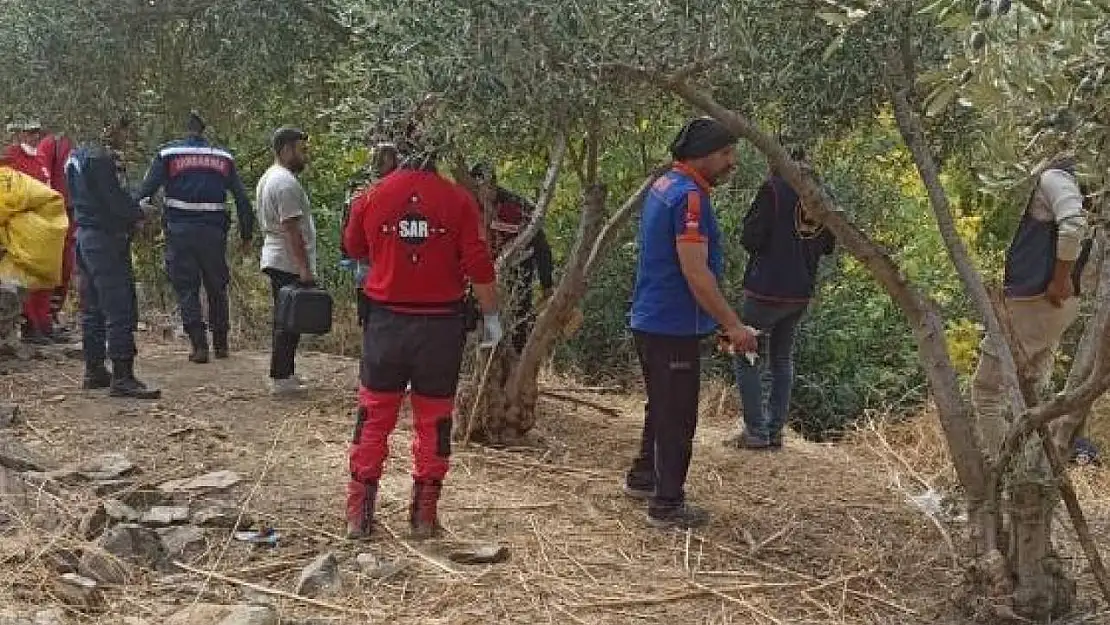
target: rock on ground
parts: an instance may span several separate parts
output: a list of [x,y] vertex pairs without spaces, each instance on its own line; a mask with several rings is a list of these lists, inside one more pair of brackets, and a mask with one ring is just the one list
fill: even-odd
[[206,534],[203,529],[193,526],[181,526],[167,529],[161,536],[162,542],[169,557],[190,559],[201,551],[206,546]]
[[133,524],[122,524],[108,530],[99,540],[99,549],[90,549],[82,556],[79,571],[84,575],[106,584],[121,584],[127,581],[126,563],[146,568],[154,568],[165,559],[165,551],[160,538],[155,532],[142,526]]
[[236,529],[240,527],[249,527],[254,520],[245,512],[240,519],[240,511],[235,507],[228,505],[226,506],[211,506],[197,510],[191,517],[191,522],[196,526],[230,529]]
[[103,501],[102,504],[109,519],[115,522],[134,523],[139,521],[141,517],[140,513],[130,506],[117,499],[110,498]]
[[82,539],[86,540],[90,540],[94,539],[103,533],[107,526],[109,521],[109,516],[104,505],[98,502],[95,507],[84,515],[81,520],[78,527],[78,532]]
[[361,572],[365,575],[373,579],[385,579],[393,576],[400,572],[404,569],[404,565],[393,561],[383,560],[370,553],[362,553],[357,556],[356,561]]
[[278,625],[278,619],[275,612],[271,607],[259,606],[204,604],[197,604],[184,609],[174,614],[166,621],[165,625]]
[[19,442],[8,438],[0,438],[0,466],[16,471],[33,471],[44,472],[46,463],[43,459]]
[[142,524],[154,527],[163,527],[172,525],[183,524],[189,520],[189,508],[181,506],[155,506],[142,515],[141,522]]
[[337,559],[334,553],[327,553],[318,557],[311,563],[303,569],[298,579],[295,589],[295,593],[302,596],[313,597],[338,591],[341,586]]
[[136,465],[123,455],[116,452],[95,457],[81,464],[78,469],[82,476],[91,481],[116,480],[137,471]]
[[18,405],[9,403],[0,403],[0,429],[12,427],[21,423],[20,409]]
[[183,492],[201,490],[220,490],[228,488],[241,481],[241,477],[233,471],[221,470],[192,478],[168,481],[160,485],[159,489],[165,492]]
[[97,609],[104,605],[104,598],[96,581],[73,573],[68,573],[61,576],[54,586],[54,594],[61,603],[79,611],[89,611]]

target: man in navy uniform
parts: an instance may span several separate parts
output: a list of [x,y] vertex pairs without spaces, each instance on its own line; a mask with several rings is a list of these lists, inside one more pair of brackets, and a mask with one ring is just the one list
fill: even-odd
[[[209,358],[208,330],[211,330],[216,359],[228,357],[229,306],[227,291],[230,276],[226,256],[227,237],[230,221],[225,204],[228,191],[235,197],[241,246],[250,249],[255,217],[232,155],[225,149],[211,145],[204,136],[206,124],[197,112],[190,112],[186,123],[187,137],[163,146],[153,160],[138,194],[138,198],[146,200],[164,186],[165,263],[169,279],[177,295],[181,320],[193,346],[189,360],[195,363],[207,363]],[[208,300],[208,325],[204,319],[199,294],[202,284]]]

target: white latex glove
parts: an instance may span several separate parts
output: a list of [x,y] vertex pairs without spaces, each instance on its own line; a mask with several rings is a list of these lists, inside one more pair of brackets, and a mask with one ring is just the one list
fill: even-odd
[[480,348],[491,348],[497,345],[503,337],[503,330],[499,315],[498,313],[490,313],[483,316],[484,323],[483,338],[479,345]]

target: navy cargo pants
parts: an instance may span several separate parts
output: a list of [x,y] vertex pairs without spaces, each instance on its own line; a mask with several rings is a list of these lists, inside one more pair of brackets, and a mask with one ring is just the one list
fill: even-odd
[[[229,304],[227,290],[230,277],[226,257],[227,231],[223,228],[211,225],[166,223],[165,263],[167,274],[177,296],[181,320],[186,334],[203,333],[210,328],[214,334],[226,334],[229,329]],[[200,299],[200,289],[202,284],[207,297],[208,307],[208,323],[206,327]]]
[[136,294],[131,255],[131,234],[124,232],[111,232],[83,227],[78,229],[76,257],[82,303],[82,324],[83,346],[86,363],[101,365],[106,356],[114,360],[131,360],[137,352],[134,337],[138,319]]

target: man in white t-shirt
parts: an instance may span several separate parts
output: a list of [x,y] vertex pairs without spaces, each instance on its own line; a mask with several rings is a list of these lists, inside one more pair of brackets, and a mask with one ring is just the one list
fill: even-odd
[[[261,255],[261,270],[270,277],[275,308],[275,315],[280,290],[285,286],[296,283],[307,285],[314,283],[316,268],[316,232],[308,195],[296,177],[308,165],[307,134],[295,128],[280,128],[273,136],[274,163],[259,180],[256,191],[258,220],[264,239]],[[273,393],[278,394],[297,392],[304,386],[295,375],[295,355],[300,336],[280,330],[275,316],[270,373]]]

